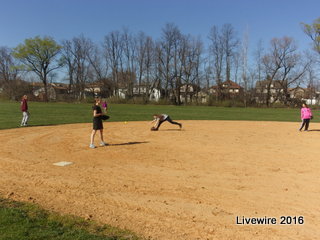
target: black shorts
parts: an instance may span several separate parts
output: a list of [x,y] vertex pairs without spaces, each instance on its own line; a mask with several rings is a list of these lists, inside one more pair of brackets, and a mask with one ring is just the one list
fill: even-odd
[[93,120],[93,130],[98,130],[103,129],[103,125],[101,117],[94,117]]

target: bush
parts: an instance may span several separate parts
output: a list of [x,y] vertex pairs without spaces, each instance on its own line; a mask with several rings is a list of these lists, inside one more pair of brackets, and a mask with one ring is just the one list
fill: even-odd
[[[245,106],[244,102],[238,99],[232,99],[220,100],[220,101],[215,98],[214,96],[210,96],[206,105],[210,106],[223,107],[245,107]],[[247,105],[249,105],[248,103]]]

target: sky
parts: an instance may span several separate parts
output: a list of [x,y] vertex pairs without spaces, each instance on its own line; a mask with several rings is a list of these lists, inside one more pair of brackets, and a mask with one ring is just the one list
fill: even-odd
[[254,48],[260,40],[267,46],[272,38],[280,38],[286,36],[294,38],[297,42],[299,49],[311,49],[311,41],[303,32],[301,26],[302,22],[310,24],[316,19],[320,17],[320,0],[0,0],[0,47],[4,46],[12,48],[23,42],[27,38],[32,38],[36,36],[51,36],[57,41],[71,39],[82,34],[97,43],[102,42],[104,37],[111,31],[127,28],[133,33],[143,32],[155,39],[160,38],[162,29],[166,23],[173,23],[178,26],[182,33],[201,37],[205,44],[211,27],[215,25],[220,27],[224,24],[232,24],[240,40],[247,31],[249,36],[249,47]]

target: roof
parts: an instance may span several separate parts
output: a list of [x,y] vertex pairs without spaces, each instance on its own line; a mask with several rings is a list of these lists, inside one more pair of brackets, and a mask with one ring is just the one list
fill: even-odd
[[[228,81],[222,82],[221,86],[222,84],[222,88],[237,89],[242,89],[242,87],[238,84],[230,80],[226,80]],[[215,89],[219,87],[217,85],[213,85],[215,86],[210,87]]]
[[[270,82],[270,81],[268,80],[264,80],[262,81],[257,81],[256,84],[256,88],[267,88],[267,87]],[[276,88],[281,89],[282,87],[281,82],[278,80],[275,80],[271,81],[271,84],[274,85],[270,88]]]

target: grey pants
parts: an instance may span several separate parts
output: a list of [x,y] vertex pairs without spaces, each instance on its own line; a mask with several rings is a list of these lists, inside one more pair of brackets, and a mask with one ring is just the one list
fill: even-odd
[[21,122],[21,126],[26,126],[28,122],[29,117],[29,113],[27,112],[23,112],[23,117]]

